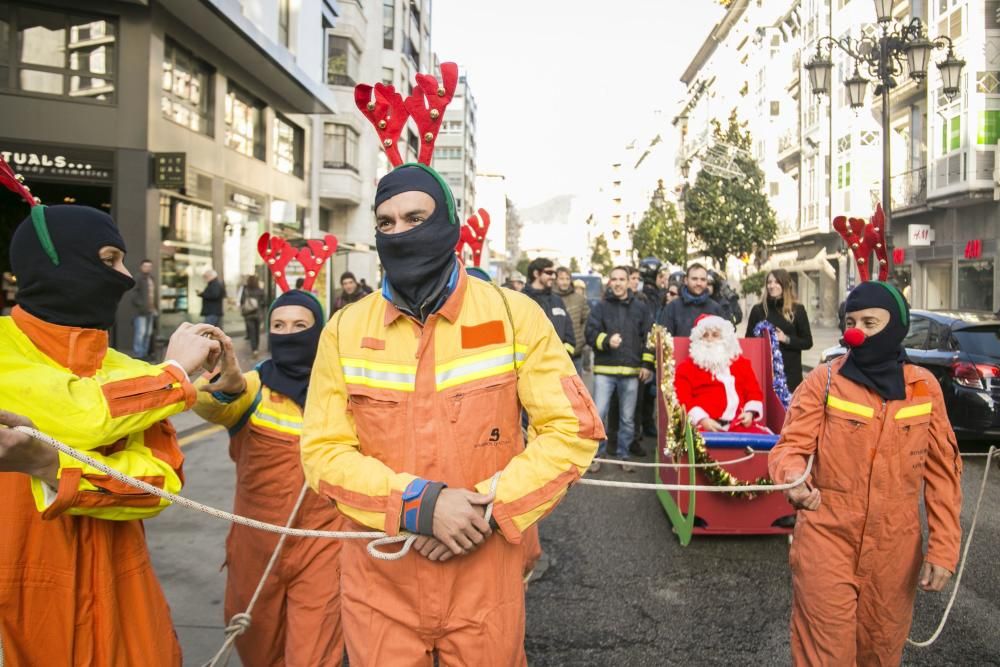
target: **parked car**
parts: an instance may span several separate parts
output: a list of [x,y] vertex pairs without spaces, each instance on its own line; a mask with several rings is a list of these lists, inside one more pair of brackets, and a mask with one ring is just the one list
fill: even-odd
[[[1000,438],[1000,321],[995,314],[978,311],[936,311],[912,310],[909,333],[903,341],[910,361],[931,371],[938,380],[942,388],[949,418],[956,435],[965,440]],[[823,350],[822,362],[844,355],[847,351],[841,345]]]
[[594,274],[573,273],[572,278],[574,281],[579,280],[583,281],[586,287],[585,294],[589,305],[592,310],[604,296],[604,281],[600,275]]

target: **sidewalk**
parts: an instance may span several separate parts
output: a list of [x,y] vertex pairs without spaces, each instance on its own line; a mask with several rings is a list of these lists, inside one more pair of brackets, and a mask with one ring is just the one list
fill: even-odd
[[807,372],[819,364],[821,359],[822,352],[828,348],[837,345],[841,337],[841,333],[838,327],[824,327],[816,326],[812,328],[813,346],[810,350],[803,351],[802,356],[803,371]]

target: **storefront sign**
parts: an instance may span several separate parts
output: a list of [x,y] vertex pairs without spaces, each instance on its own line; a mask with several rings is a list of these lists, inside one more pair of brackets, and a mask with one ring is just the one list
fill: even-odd
[[982,241],[977,239],[967,242],[965,247],[964,256],[965,259],[979,259],[982,255]]
[[909,246],[930,246],[934,239],[934,235],[930,225],[916,224],[909,224],[908,228]]
[[227,195],[228,205],[239,210],[254,213],[259,213],[263,210],[264,204],[262,200],[251,194],[246,192],[233,189],[227,187],[226,191]]
[[111,182],[113,171],[113,156],[111,152],[94,151],[85,149],[65,148],[49,149],[16,144],[0,139],[0,155],[11,165],[15,172],[23,175],[30,185],[31,179],[40,180],[51,178],[63,181],[94,182]]
[[153,187],[179,190],[186,187],[186,153],[152,153],[152,175]]

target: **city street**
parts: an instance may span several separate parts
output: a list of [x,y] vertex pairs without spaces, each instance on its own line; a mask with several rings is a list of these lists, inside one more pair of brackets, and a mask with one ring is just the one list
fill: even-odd
[[[791,593],[785,537],[695,538],[688,547],[680,547],[653,492],[579,486],[541,526],[542,543],[551,563],[540,579],[530,585],[527,597],[527,650],[531,665],[789,665],[787,628]],[[216,519],[173,506],[145,525],[155,564],[170,603],[187,665],[201,665],[213,655],[223,640],[224,541],[228,527]],[[1000,564],[994,555],[1000,550],[1000,470],[994,467],[961,590],[947,627],[938,642],[928,649],[909,648],[904,656],[904,665],[1000,665]],[[192,414],[176,418],[186,456],[186,496],[216,507],[231,509],[234,478],[224,431],[210,430]],[[947,602],[946,595],[918,594],[913,633],[920,641],[930,636]],[[965,460],[963,526],[967,528],[985,464],[982,458]],[[651,473],[626,474],[606,466],[596,477],[651,482]]]

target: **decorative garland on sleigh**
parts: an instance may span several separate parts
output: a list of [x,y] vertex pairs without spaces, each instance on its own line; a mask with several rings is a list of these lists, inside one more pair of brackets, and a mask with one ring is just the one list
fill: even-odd
[[780,346],[777,336],[777,330],[771,322],[764,320],[756,325],[752,333],[752,337],[763,337],[763,332],[767,330],[771,345],[773,379],[772,386],[778,398],[786,410],[790,407],[791,399],[791,394],[788,387],[783,358],[780,351]]
[[[687,457],[687,443],[685,433],[688,423],[687,412],[679,405],[674,385],[675,365],[673,339],[667,330],[655,324],[650,333],[652,344],[659,340],[662,375],[660,379],[659,395],[663,403],[666,414],[665,442],[666,448],[676,460]],[[741,480],[733,475],[711,457],[701,433],[692,426],[689,433],[692,438],[695,464],[710,466],[698,469],[713,486],[772,485],[773,481],[768,477],[760,477],[752,481]],[[757,497],[757,493],[750,492],[732,491],[728,495],[749,500]]]

